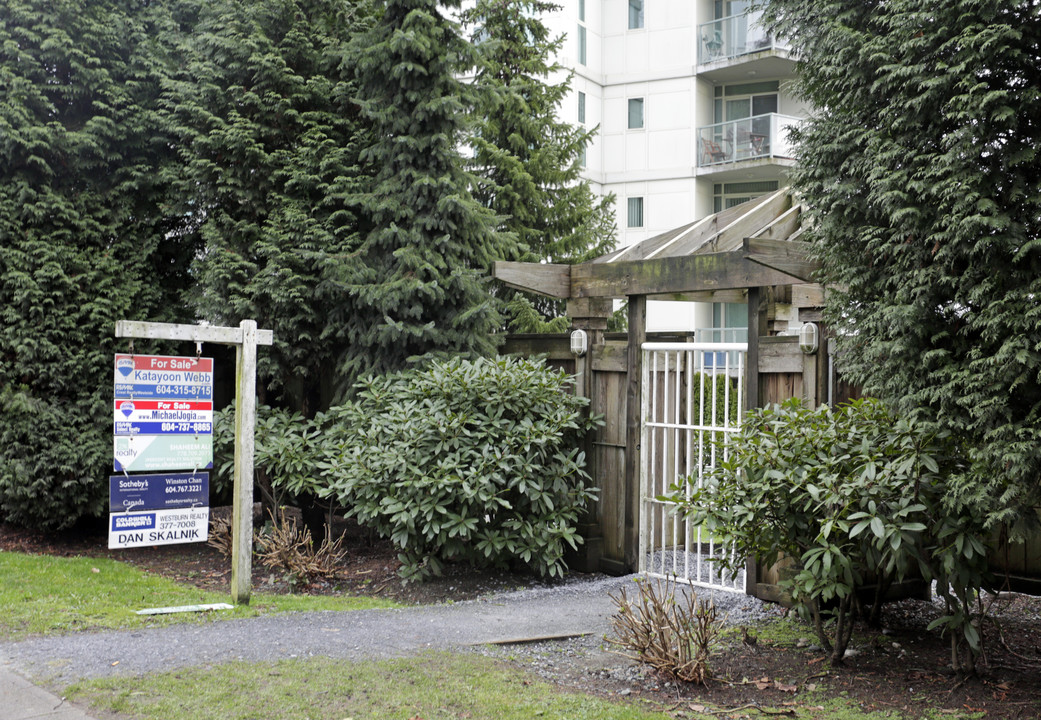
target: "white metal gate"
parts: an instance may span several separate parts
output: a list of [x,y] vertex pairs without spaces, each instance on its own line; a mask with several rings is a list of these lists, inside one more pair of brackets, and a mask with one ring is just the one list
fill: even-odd
[[703,486],[706,470],[725,455],[729,437],[739,429],[744,392],[744,372],[747,343],[644,343],[641,442],[640,571],[650,576],[670,578],[700,586],[739,592],[745,592],[745,570],[729,573],[711,559],[733,552],[716,541],[708,531],[674,514],[675,504],[657,498],[685,481],[686,494]]

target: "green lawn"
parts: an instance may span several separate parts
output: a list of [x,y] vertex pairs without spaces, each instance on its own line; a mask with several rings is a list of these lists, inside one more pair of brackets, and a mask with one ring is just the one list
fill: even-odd
[[270,663],[235,663],[214,668],[189,670],[149,677],[143,682],[108,678],[78,684],[65,690],[69,700],[100,710],[122,713],[135,720],[279,720],[408,719],[531,720],[535,718],[582,720],[665,720],[671,716],[639,708],[631,703],[618,703],[590,696],[563,692],[526,674],[486,658],[444,653],[431,653],[410,659],[355,663],[324,659],[292,660]]
[[36,635],[123,628],[132,628],[237,617],[251,617],[263,613],[317,610],[347,610],[396,606],[389,602],[365,598],[316,597],[299,595],[268,595],[254,592],[249,606],[230,610],[155,616],[139,616],[135,611],[147,608],[230,602],[230,596],[201,590],[146,573],[126,564],[111,559],[76,557],[68,558],[7,552],[0,552],[0,637],[15,639]]
[[[537,718],[560,720],[700,720],[786,716],[817,720],[903,720],[901,713],[864,712],[846,698],[832,696],[825,690],[794,696],[782,706],[744,707],[730,712],[694,701],[672,702],[667,694],[657,703],[633,697],[615,700],[562,690],[513,667],[485,657],[445,653],[427,653],[414,658],[371,662],[349,662],[323,658],[262,663],[236,663],[133,678],[108,678],[77,683],[63,691],[70,701],[88,707],[88,711],[117,713],[128,720],[414,720],[531,720]],[[966,720],[980,714],[938,711],[925,716],[931,720]]]

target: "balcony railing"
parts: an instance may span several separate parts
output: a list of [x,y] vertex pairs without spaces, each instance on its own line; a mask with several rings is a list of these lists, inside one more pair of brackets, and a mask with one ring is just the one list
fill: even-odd
[[792,158],[792,147],[787,138],[787,128],[800,125],[804,118],[770,113],[698,128],[699,144],[698,167],[720,165],[761,158]]
[[735,58],[747,54],[776,49],[788,49],[788,44],[767,34],[760,26],[761,12],[750,12],[715,20],[699,26],[701,42],[699,50],[699,63],[703,64],[725,59]]

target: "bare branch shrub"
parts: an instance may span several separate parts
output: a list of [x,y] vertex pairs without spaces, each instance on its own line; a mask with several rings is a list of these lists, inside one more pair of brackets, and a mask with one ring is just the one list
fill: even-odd
[[286,517],[284,509],[280,508],[277,518],[271,513],[271,528],[257,535],[255,546],[258,559],[265,567],[286,573],[291,582],[309,583],[316,578],[330,578],[336,575],[346,553],[342,548],[343,534],[333,542],[328,535],[316,551],[309,529],[299,530],[295,519]]
[[676,593],[674,584],[670,581],[653,583],[638,579],[639,595],[634,601],[629,600],[623,587],[618,597],[610,595],[619,610],[611,619],[614,637],[606,638],[610,644],[621,649],[617,653],[648,665],[681,681],[704,685],[711,677],[709,655],[723,624],[712,601],[704,602],[694,592]]
[[230,514],[220,515],[221,516],[211,514],[208,538],[206,544],[216,549],[226,558],[231,558],[232,554],[232,518]]

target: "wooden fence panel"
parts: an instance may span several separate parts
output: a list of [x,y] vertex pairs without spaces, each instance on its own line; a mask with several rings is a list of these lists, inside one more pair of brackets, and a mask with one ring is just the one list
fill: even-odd
[[[990,570],[995,574],[999,588],[1033,594],[1041,594],[1041,532],[1036,532],[1020,543],[1011,543],[999,536],[992,539],[990,544],[989,561]],[[1041,507],[1035,510],[1041,519]]]
[[594,359],[592,386],[591,411],[603,417],[604,425],[594,432],[591,444],[590,470],[599,492],[596,508],[596,520],[602,535],[602,559],[600,565],[606,569],[622,573],[625,568],[625,509],[626,495],[624,483],[625,477],[626,429],[626,391],[627,375],[624,370],[610,369],[610,365],[601,365],[598,370]]

